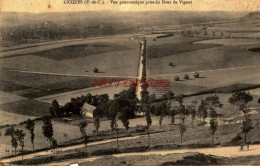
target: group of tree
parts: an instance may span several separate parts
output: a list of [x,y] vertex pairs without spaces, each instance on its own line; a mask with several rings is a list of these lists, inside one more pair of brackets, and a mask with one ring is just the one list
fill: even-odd
[[[95,95],[91,95],[89,92],[87,95],[75,98],[71,98],[71,101],[66,103],[64,106],[60,107],[60,106],[57,100],[54,100],[52,103],[51,107],[49,108],[50,114],[53,117],[58,117],[69,116],[72,114],[76,115],[80,115],[81,113],[82,108],[85,103],[92,105],[96,107],[99,107],[103,110],[109,102],[109,97],[107,94]],[[104,112],[99,112],[99,116],[104,116]]]
[[24,131],[19,129],[15,129],[14,126],[10,126],[12,127],[7,128],[5,132],[5,136],[11,136],[11,144],[14,149],[15,154],[16,156],[16,152],[19,144],[20,148],[21,146],[22,157],[22,161],[23,159],[24,146],[24,140],[26,133],[24,133]]

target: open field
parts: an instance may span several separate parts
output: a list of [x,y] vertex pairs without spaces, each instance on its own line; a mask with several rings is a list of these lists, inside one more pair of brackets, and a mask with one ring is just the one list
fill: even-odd
[[[83,40],[79,40],[67,42],[56,43],[49,45],[42,45],[34,47],[26,48],[10,51],[0,53],[0,56],[5,58],[0,59],[0,66],[3,67],[21,70],[42,72],[57,73],[76,74],[97,76],[137,76],[137,71],[139,50],[139,46],[138,42],[129,39],[130,35],[117,35],[112,37],[96,38]],[[95,74],[93,71],[94,67],[98,68],[100,72]],[[70,54],[71,50],[74,54]],[[51,55],[55,52],[54,56]]]
[[[148,72],[148,76],[179,73],[192,71],[203,70],[223,69],[227,68],[247,66],[259,65],[260,58],[259,53],[250,51],[248,49],[257,46],[254,44],[244,46],[221,46],[213,48],[201,49],[194,51],[190,51],[182,53],[174,54],[170,55],[169,56],[170,52],[165,52],[166,49],[163,47],[159,47],[160,49],[156,51],[160,58],[153,58],[148,55],[147,66]],[[173,61],[174,67],[169,67],[168,63]],[[182,48],[172,48],[170,49],[182,50]],[[240,39],[242,43],[246,43],[244,39]],[[210,42],[207,39],[201,42]],[[254,39],[254,42],[260,42],[260,41]],[[253,41],[247,38],[248,42]],[[226,39],[219,39],[220,41]],[[149,49],[149,42],[148,44],[148,51]],[[164,44],[160,46],[165,46]],[[166,45],[169,46],[169,44]]]
[[16,95],[8,93],[1,91],[0,92],[0,105],[2,104],[15,102],[20,101],[26,100],[26,98]]
[[19,123],[27,120],[28,119],[33,119],[37,117],[33,116],[24,115],[20,114],[12,113],[9,111],[8,112],[6,111],[0,110],[0,115],[1,119],[0,120],[1,126],[13,124],[19,124]]

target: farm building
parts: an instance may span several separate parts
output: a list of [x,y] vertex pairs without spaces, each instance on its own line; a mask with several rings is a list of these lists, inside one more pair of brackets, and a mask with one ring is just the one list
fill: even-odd
[[81,115],[87,116],[88,117],[92,117],[93,119],[93,111],[97,108],[93,106],[86,103],[85,103],[82,108],[81,111]]

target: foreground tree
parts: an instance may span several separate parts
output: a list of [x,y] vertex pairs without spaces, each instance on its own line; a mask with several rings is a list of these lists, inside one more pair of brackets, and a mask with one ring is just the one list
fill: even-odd
[[153,100],[151,96],[147,94],[145,94],[142,96],[141,103],[141,108],[144,113],[145,113],[146,125],[146,131],[148,138],[148,147],[150,150],[150,135],[149,130],[152,123],[152,121],[150,109],[152,101]]
[[248,103],[253,100],[253,98],[249,93],[245,92],[237,92],[233,94],[232,95],[229,99],[229,102],[237,108],[238,106],[239,112],[240,110],[243,114],[245,119],[243,121],[241,129],[244,134],[244,144],[247,144],[247,135],[253,128],[251,122],[250,113],[249,115],[250,110],[248,108]]
[[29,118],[26,122],[25,127],[30,133],[31,137],[30,138],[33,148],[33,152],[34,150],[34,140],[35,136],[34,131],[35,124],[34,121],[33,121],[30,119]]
[[181,123],[177,126],[179,127],[179,131],[181,138],[181,145],[182,147],[183,137],[183,136],[187,128],[186,127],[184,124],[185,123]]
[[201,100],[201,102],[199,106],[198,107],[197,113],[196,113],[200,120],[200,122],[202,118],[203,122],[205,122],[206,117],[207,119],[208,114],[205,101],[203,100]]
[[89,140],[89,139],[86,132],[86,128],[88,124],[87,121],[84,121],[80,123],[79,122],[78,126],[83,139],[83,141],[85,145],[85,150],[87,145],[87,144]]
[[24,146],[24,138],[26,134],[26,133],[23,132],[23,130],[16,129],[14,133],[17,140],[18,141],[21,148],[22,156],[22,162],[23,164],[23,160]]
[[241,128],[243,134],[244,132],[244,144],[247,144],[247,134],[253,129],[251,119],[250,114],[246,115],[246,116],[242,123],[242,127]]
[[14,149],[15,154],[16,156],[16,150],[18,146],[18,144],[17,139],[15,135],[15,130],[13,124],[12,126],[8,128],[5,130],[5,134],[3,135],[7,136],[11,136],[11,144]]
[[47,139],[49,141],[50,147],[51,149],[53,134],[53,127],[51,121],[51,117],[49,116],[45,116],[44,118],[43,116],[43,121],[42,132],[43,134]]
[[221,103],[218,96],[214,95],[215,96],[210,96],[205,99],[205,103],[206,109],[208,109],[210,112],[210,128],[209,128],[211,136],[212,136],[211,139],[211,144],[214,145],[214,136],[217,130],[218,125],[218,121],[217,119],[218,115],[216,111],[217,108],[222,108],[223,104],[221,104]]
[[99,116],[95,116],[97,117],[94,117],[94,124],[96,135],[97,139],[98,138],[98,134],[100,126],[100,120]]
[[54,138],[53,137],[51,141],[52,142],[52,146],[54,157],[55,155],[55,150],[58,146],[57,140]]

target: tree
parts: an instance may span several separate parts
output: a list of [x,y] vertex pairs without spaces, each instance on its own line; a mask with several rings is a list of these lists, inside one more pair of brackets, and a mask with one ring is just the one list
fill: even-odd
[[169,66],[173,67],[171,66],[173,66],[173,62],[169,62]]
[[189,78],[189,75],[188,74],[184,74],[183,78],[186,80],[190,79]]
[[240,111],[244,114],[244,118],[241,129],[244,134],[244,142],[246,145],[247,141],[247,133],[250,132],[253,127],[252,126],[251,121],[250,114],[247,114],[251,111],[248,108],[248,103],[253,100],[253,98],[249,93],[245,92],[237,92],[233,94],[232,95],[229,99],[229,102],[233,105],[234,105],[239,108]]
[[202,117],[203,121],[204,122],[205,122],[205,118],[206,119],[208,115],[206,107],[205,102],[204,100],[201,100],[201,103],[198,107],[197,114],[196,112],[197,115],[200,119],[200,121]]
[[22,150],[21,149],[22,153],[22,161],[23,163],[23,159],[24,145],[24,138],[26,134],[26,133],[23,132],[23,130],[16,129],[14,133],[17,141],[18,141],[20,146]]
[[145,114],[146,124],[146,130],[148,138],[148,147],[150,150],[150,136],[149,129],[152,123],[152,121],[150,109],[152,99],[150,95],[149,97],[148,93],[147,95],[144,95],[141,101],[141,108]]
[[86,128],[88,124],[87,121],[84,121],[80,123],[79,122],[78,126],[80,130],[81,136],[82,134],[83,141],[85,145],[85,150],[86,148],[86,146],[89,140],[89,139],[86,132]]
[[175,122],[175,117],[177,113],[177,112],[176,108],[172,109],[171,109],[169,113],[169,114],[171,118],[171,124],[173,125]]
[[172,91],[169,91],[164,94],[163,95],[161,98],[164,100],[168,100],[173,99],[175,95]]
[[244,144],[247,144],[247,133],[248,133],[253,129],[251,121],[250,114],[246,115],[246,116],[242,123],[242,127],[241,128],[243,134],[244,132]]
[[51,141],[52,143],[52,147],[54,155],[55,155],[55,150],[58,146],[57,140],[54,138],[53,137]]
[[260,105],[260,98],[259,96],[258,102]]
[[43,118],[43,122],[42,131],[44,136],[46,137],[50,144],[50,149],[51,147],[52,140],[53,134],[53,127],[51,121],[51,117],[49,116],[44,116]]
[[34,150],[34,136],[35,138],[34,129],[35,125],[34,121],[33,121],[30,119],[29,118],[26,122],[25,127],[30,133],[31,137],[30,138],[33,148],[33,152]]
[[13,124],[12,126],[8,128],[5,130],[5,134],[3,135],[7,136],[11,136],[11,144],[14,149],[15,154],[16,156],[16,150],[18,146],[17,138],[15,136],[15,130]]
[[217,118],[218,116],[216,110],[218,108],[222,108],[223,104],[221,104],[221,103],[218,96],[216,95],[212,96],[207,97],[204,101],[205,103],[205,108],[208,110],[210,110],[210,119],[211,117],[210,122],[210,133],[212,137],[211,140],[211,144],[214,145],[214,137],[216,130],[217,132],[218,122]]
[[195,100],[191,102],[193,103],[192,104],[187,106],[187,109],[189,113],[191,116],[192,124],[192,128],[193,126],[196,115],[196,107],[197,101]]
[[231,104],[236,106],[237,107],[238,105],[240,112],[241,110],[244,114],[245,116],[248,113],[247,106],[248,103],[253,100],[253,97],[247,92],[237,92],[233,94],[232,95],[229,99],[229,101]]
[[96,66],[93,70],[94,73],[98,73],[99,71],[97,67]]
[[181,80],[180,79],[178,76],[174,76],[174,80],[177,81]]
[[179,131],[181,136],[181,145],[182,147],[183,137],[184,133],[186,130],[187,129],[185,125],[183,124],[185,123],[181,123],[177,126],[179,127]]
[[98,138],[98,134],[100,126],[100,120],[99,116],[95,116],[94,119],[94,125],[96,133],[96,137]]
[[193,75],[194,78],[199,78],[199,73],[197,72],[196,71]]
[[60,111],[59,104],[57,100],[53,100],[52,103],[52,105],[49,109],[51,117],[55,117],[58,116],[58,117],[62,116],[62,113]]

